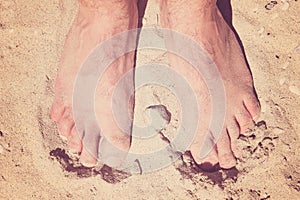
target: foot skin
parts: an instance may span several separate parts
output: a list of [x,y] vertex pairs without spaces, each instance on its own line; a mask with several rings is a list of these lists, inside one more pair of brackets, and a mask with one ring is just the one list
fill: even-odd
[[[96,90],[95,103],[95,109],[98,122],[101,128],[101,133],[94,127],[88,125],[84,117],[80,121],[85,128],[79,132],[74,123],[72,105],[72,98],[75,80],[80,67],[91,52],[99,43],[118,33],[132,29],[137,27],[137,9],[135,1],[130,1],[92,0],[79,0],[79,12],[70,30],[66,39],[61,59],[55,86],[55,98],[50,112],[52,119],[56,122],[60,134],[68,138],[70,149],[80,154],[80,160],[83,165],[90,167],[96,165],[98,156],[99,142],[101,142],[100,149],[101,155],[104,163],[109,163],[113,166],[113,152],[108,148],[110,143],[121,150],[128,151],[130,144],[130,134],[122,132],[115,123],[111,109],[111,99],[114,87],[118,80],[129,70],[133,68],[134,64],[134,54],[130,53],[118,59],[110,66],[102,77]],[[132,100],[130,108],[132,112],[134,102]],[[133,87],[133,77],[132,82],[126,87]],[[127,93],[126,88],[124,93]],[[111,160],[104,160],[109,158]],[[124,98],[124,101],[128,100]]]
[[[215,146],[205,158],[200,157],[200,153],[203,146],[204,137],[208,130],[210,115],[210,107],[211,103],[208,91],[200,75],[185,62],[171,55],[170,60],[171,65],[190,81],[198,99],[198,105],[202,114],[206,117],[199,120],[199,128],[193,143],[190,148],[192,154],[196,162],[206,166],[209,164],[213,166],[219,163],[222,168],[227,169],[234,167],[236,164],[236,159],[240,156],[241,152],[238,147],[237,142],[239,135],[254,127],[254,119],[260,114],[260,105],[256,95],[251,74],[247,66],[245,58],[233,32],[225,22],[218,9],[215,1],[206,0],[202,1],[197,0],[173,1],[160,1],[161,19],[163,27],[182,33],[191,37],[202,45],[216,64],[223,79],[226,96],[226,110],[225,123],[220,137]],[[177,41],[166,41],[168,47],[168,42],[173,44]]]

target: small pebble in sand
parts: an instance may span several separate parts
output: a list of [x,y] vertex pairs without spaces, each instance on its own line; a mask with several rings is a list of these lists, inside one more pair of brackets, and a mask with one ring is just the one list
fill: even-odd
[[290,91],[295,94],[300,96],[300,90],[297,86],[293,85],[290,85],[289,88]]
[[272,1],[270,2],[265,5],[265,9],[267,10],[271,10],[277,3],[277,1]]
[[283,78],[280,78],[279,83],[281,86],[286,82],[286,78],[285,77],[281,77]]
[[285,1],[282,6],[281,9],[284,10],[288,10],[289,6],[289,3]]

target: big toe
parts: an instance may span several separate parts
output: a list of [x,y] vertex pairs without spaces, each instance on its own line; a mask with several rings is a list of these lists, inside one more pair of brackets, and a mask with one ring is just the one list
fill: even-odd
[[83,147],[80,157],[80,162],[83,166],[88,167],[92,167],[96,166],[97,162],[97,157],[96,157],[93,155],[92,154],[88,149],[84,148]]
[[112,137],[105,137],[101,139],[100,146],[100,157],[103,162],[107,165],[111,167],[116,168],[122,167],[122,165],[123,165],[129,150],[130,144],[130,137],[127,135],[123,135],[119,134]]
[[196,161],[200,168],[205,171],[208,172],[212,172],[217,170],[218,166],[218,157],[217,152],[215,146],[209,153],[207,156],[200,160]]
[[[195,161],[200,167],[202,170],[207,171],[214,171],[219,161],[218,162],[218,157],[214,141],[211,133],[207,133],[205,140],[201,142],[200,138],[196,139],[190,148],[191,153]],[[202,142],[202,146],[201,144]]]

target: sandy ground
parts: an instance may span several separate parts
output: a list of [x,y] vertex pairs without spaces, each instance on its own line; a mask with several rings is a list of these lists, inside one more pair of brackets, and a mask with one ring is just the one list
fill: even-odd
[[[139,175],[127,175],[102,168],[87,170],[81,167],[64,152],[66,145],[58,136],[55,125],[49,118],[48,112],[53,98],[53,84],[56,74],[58,61],[65,36],[77,10],[77,2],[70,0],[55,0],[51,1],[41,0],[0,0],[0,7],[0,130],[0,199],[300,199],[299,139],[300,79],[300,23],[299,18],[300,2],[296,0],[278,1],[266,9],[267,0],[232,0],[233,14],[233,21],[243,43],[253,74],[259,98],[262,105],[262,114],[256,129],[240,140],[244,150],[244,156],[235,169],[210,173],[199,171],[187,154],[171,166],[155,172]],[[146,88],[139,94],[149,94],[147,103],[137,95],[137,107],[152,103],[154,93],[159,96],[176,119],[176,106],[172,106],[171,95],[158,88]],[[144,20],[145,26],[159,26],[158,7],[154,1],[149,1]],[[164,55],[158,52],[157,56],[148,56],[144,51],[138,55],[138,63],[164,60]],[[172,131],[176,124],[172,121],[165,131]]]

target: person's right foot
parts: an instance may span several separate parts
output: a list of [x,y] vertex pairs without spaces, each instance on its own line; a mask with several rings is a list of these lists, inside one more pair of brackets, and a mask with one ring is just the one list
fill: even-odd
[[[66,39],[61,59],[55,86],[55,98],[50,112],[52,119],[56,121],[58,129],[60,134],[68,138],[69,142],[69,147],[80,154],[80,160],[83,165],[88,166],[93,166],[97,163],[99,142],[102,136],[97,129],[86,124],[82,125],[85,127],[82,133],[78,133],[74,121],[72,102],[73,92],[75,80],[81,66],[90,53],[98,44],[116,34],[137,27],[137,6],[135,1],[127,1],[93,0],[94,1],[79,0],[80,5],[79,12],[70,30]],[[111,162],[111,157],[116,156],[110,150],[106,149],[108,141],[116,147],[127,152],[130,145],[130,135],[121,131],[114,121],[111,104],[112,91],[117,81],[129,70],[133,68],[134,64],[134,53],[130,53],[115,61],[106,72],[101,79],[96,92],[95,105],[96,115],[101,128],[101,134],[105,131],[105,141],[101,140],[102,143],[100,149],[104,162]],[[127,87],[133,87],[133,77],[131,82]],[[85,119],[80,120],[83,124]],[[131,111],[133,107],[131,104]]]
[[[209,144],[203,144],[205,138],[205,134],[209,131],[209,126],[211,114],[211,102],[210,95],[204,82],[201,75],[187,63],[171,55],[171,65],[177,69],[182,75],[188,78],[198,98],[198,104],[202,112],[202,117],[199,121],[199,129],[190,150],[195,160],[198,164],[209,164],[214,165],[219,163],[222,168],[230,168],[236,166],[236,158],[241,153],[237,145],[237,138],[249,128],[254,126],[253,119],[260,113],[260,106],[254,89],[252,77],[247,65],[241,49],[233,32],[223,19],[216,5],[215,1],[206,0],[202,1],[197,0],[175,1],[165,1],[161,0],[161,9],[162,23],[164,27],[185,34],[201,44],[208,53],[211,58],[216,64],[223,80],[226,96],[226,114],[224,127],[216,146],[205,159],[200,156],[203,145],[210,149]],[[167,37],[166,41],[169,45],[182,46],[171,39]]]

